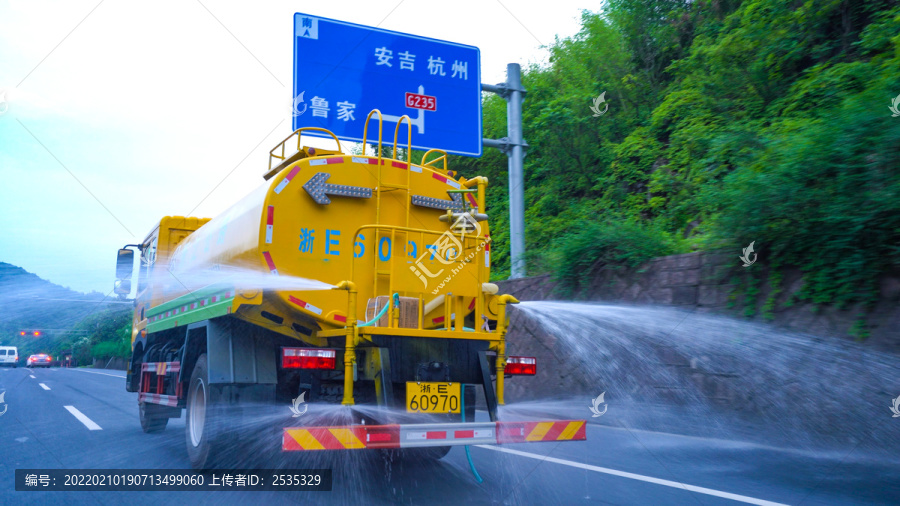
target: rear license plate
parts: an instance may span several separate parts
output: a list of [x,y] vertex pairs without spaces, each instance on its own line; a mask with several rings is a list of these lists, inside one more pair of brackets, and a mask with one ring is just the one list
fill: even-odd
[[461,401],[461,393],[460,383],[432,382],[407,382],[407,390],[406,400],[407,412],[432,413],[460,413]]

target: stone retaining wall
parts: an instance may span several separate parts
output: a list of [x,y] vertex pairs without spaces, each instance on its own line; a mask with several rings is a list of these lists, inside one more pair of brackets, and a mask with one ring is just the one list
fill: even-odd
[[769,320],[763,314],[763,305],[773,290],[766,281],[762,282],[755,303],[745,303],[744,297],[735,291],[737,287],[732,281],[751,274],[750,269],[758,269],[754,274],[760,279],[768,280],[768,267],[759,262],[745,269],[736,253],[698,252],[656,258],[635,269],[606,269],[592,275],[580,293],[566,294],[549,275],[524,278],[499,282],[500,293],[509,293],[522,300],[579,300],[674,306],[701,312],[709,312],[744,318],[745,306],[752,306],[752,321],[764,322],[793,331],[809,333],[825,337],[858,338],[854,329],[863,314],[868,335],[864,345],[882,350],[900,354],[900,270],[881,279],[879,299],[872,310],[867,311],[859,304],[847,308],[817,307],[810,303],[789,303],[790,299],[802,288],[802,272],[795,268],[784,269],[782,287],[775,299],[775,306]]

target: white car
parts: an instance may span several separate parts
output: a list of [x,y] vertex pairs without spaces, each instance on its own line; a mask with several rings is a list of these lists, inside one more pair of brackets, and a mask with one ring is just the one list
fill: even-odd
[[29,356],[27,360],[26,367],[32,368],[37,367],[41,367],[50,368],[52,363],[52,357],[46,354],[38,354]]
[[16,347],[8,346],[0,346],[0,366],[8,366],[17,367],[18,363],[18,352]]

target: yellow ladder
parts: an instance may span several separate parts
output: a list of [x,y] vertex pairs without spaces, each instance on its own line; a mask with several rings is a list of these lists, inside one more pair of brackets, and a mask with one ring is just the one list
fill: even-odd
[[[412,167],[411,160],[411,119],[406,115],[400,116],[395,131],[392,156],[390,160],[392,166],[400,161],[397,156],[397,145],[400,127],[405,119],[408,127],[408,134],[406,170],[406,184],[385,183],[384,168],[385,161],[382,155],[383,121],[382,116],[379,110],[375,109],[369,113],[364,127],[363,152],[365,157],[368,124],[373,114],[378,114],[379,126],[378,149],[377,182],[375,191],[376,203],[376,215],[373,248],[373,295],[376,297],[382,293],[388,297],[388,304],[390,304],[392,295],[395,291],[394,286],[394,269],[395,261],[394,254],[398,234],[402,234],[402,238],[405,242],[403,250],[404,260],[407,253],[406,248],[408,244],[408,232],[411,209],[411,199],[410,188]],[[387,266],[381,265],[381,239],[387,237],[379,226],[382,225],[382,194],[384,190],[391,191],[400,190],[405,193],[404,200],[405,225],[404,230],[390,229],[390,246]],[[390,307],[388,311],[388,319],[391,326],[396,326],[399,319],[399,312]],[[380,281],[387,277],[387,292],[379,291]]]

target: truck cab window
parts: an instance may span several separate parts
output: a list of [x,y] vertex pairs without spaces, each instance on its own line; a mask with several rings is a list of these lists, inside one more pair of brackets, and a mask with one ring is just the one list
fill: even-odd
[[147,288],[147,284],[152,270],[152,267],[156,259],[157,243],[158,237],[154,237],[150,242],[145,244],[141,251],[141,265],[139,273],[139,277],[137,294],[141,294]]

